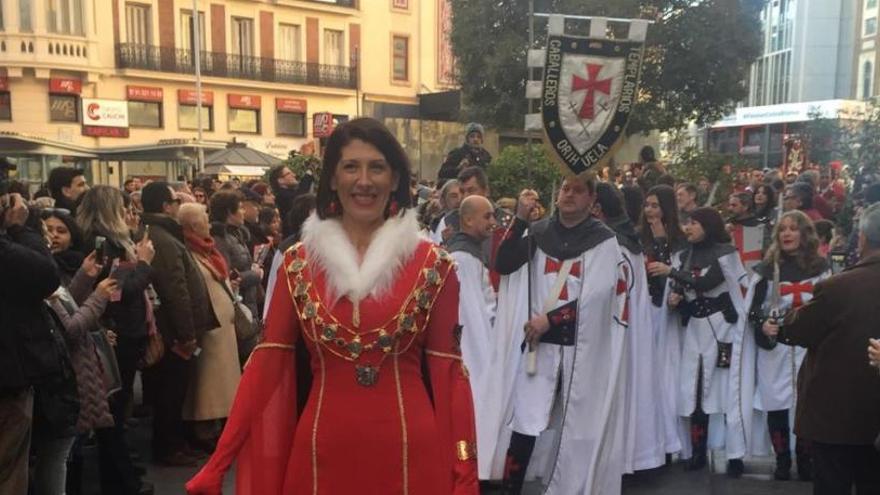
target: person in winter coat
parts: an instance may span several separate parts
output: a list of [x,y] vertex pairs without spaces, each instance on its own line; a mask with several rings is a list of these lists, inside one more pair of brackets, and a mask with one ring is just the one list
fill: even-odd
[[[275,202],[280,212],[282,218],[286,218],[292,207],[294,199],[303,194],[310,192],[314,182],[314,176],[311,168],[299,180],[293,171],[285,165],[280,165],[270,170],[269,175],[269,179],[270,185],[275,197]],[[284,232],[285,237],[291,233]]]
[[[212,196],[210,203],[211,236],[214,238],[218,251],[222,253],[229,267],[231,280],[236,287],[243,303],[250,309],[253,315],[260,315],[259,304],[263,297],[262,283],[263,269],[254,262],[252,255],[247,246],[249,233],[243,228],[244,220],[244,209],[239,195],[233,192],[221,191]],[[239,352],[244,360],[256,342],[239,342]]]
[[455,179],[462,170],[472,166],[476,166],[481,168],[485,171],[492,159],[491,154],[483,147],[484,135],[484,130],[483,126],[477,123],[469,123],[466,128],[465,138],[465,142],[462,146],[451,151],[447,156],[441,167],[438,177],[441,180]]
[[83,232],[85,250],[96,252],[96,261],[102,268],[94,277],[94,282],[100,284],[106,277],[118,280],[118,288],[110,297],[101,319],[102,325],[117,335],[115,351],[123,387],[110,397],[110,407],[114,420],[114,426],[96,431],[99,444],[99,463],[101,467],[101,483],[103,492],[124,494],[147,493],[153,489],[149,484],[143,482],[133,463],[126,444],[124,427],[127,409],[134,395],[134,379],[139,364],[145,353],[148,337],[147,317],[148,305],[146,294],[154,271],[151,265],[155,252],[148,237],[135,245],[126,220],[125,201],[122,192],[116,188],[99,184],[83,195],[77,214],[77,222]]
[[143,219],[155,248],[153,284],[160,302],[155,312],[157,326],[165,344],[165,351],[161,360],[154,366],[145,370],[144,377],[158,393],[154,396],[153,448],[154,458],[162,464],[178,466],[193,466],[197,460],[194,453],[186,441],[186,432],[182,417],[182,409],[191,375],[195,364],[192,359],[198,348],[198,339],[206,332],[218,326],[217,320],[211,309],[209,294],[200,270],[184,244],[183,231],[176,218],[180,203],[166,182],[153,182],[142,189]]
[[0,432],[0,493],[20,494],[28,492],[28,469],[33,413],[33,385],[43,382],[62,373],[61,358],[54,344],[53,332],[56,328],[43,301],[59,287],[60,279],[43,237],[35,231],[25,226],[28,210],[22,197],[16,194],[0,194],[0,270],[5,282],[0,285]]

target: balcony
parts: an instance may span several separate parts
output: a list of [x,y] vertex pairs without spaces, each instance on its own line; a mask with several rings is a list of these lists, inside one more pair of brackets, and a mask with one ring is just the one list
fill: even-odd
[[[352,89],[357,89],[357,68],[351,67],[329,65],[202,51],[201,56],[201,72],[202,76],[231,78],[270,82]],[[116,44],[116,59],[118,68],[157,71],[184,74],[195,74],[194,52],[192,50],[127,43]]]

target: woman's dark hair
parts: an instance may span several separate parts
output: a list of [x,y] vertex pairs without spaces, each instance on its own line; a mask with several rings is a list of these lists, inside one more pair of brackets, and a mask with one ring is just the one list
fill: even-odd
[[264,206],[259,209],[258,220],[259,224],[269,226],[267,225],[271,224],[275,217],[279,215],[278,210],[274,207]]
[[287,165],[279,165],[272,168],[268,174],[268,178],[269,184],[272,189],[277,192],[280,188],[278,181],[282,174],[287,169]]
[[213,222],[226,223],[229,215],[234,214],[239,210],[241,199],[240,195],[231,191],[221,190],[210,197],[210,220]]
[[602,209],[603,214],[608,218],[616,218],[624,215],[623,203],[620,192],[613,186],[605,182],[599,182],[596,186],[595,194],[596,196],[595,201]]
[[[665,230],[668,244],[671,250],[681,246],[685,243],[685,236],[679,223],[678,212],[675,195],[675,191],[672,186],[662,185],[656,185],[650,189],[645,196],[646,199],[651,196],[657,197],[661,212],[661,222]],[[639,216],[639,222],[638,226],[643,246],[647,253],[653,256],[653,246],[654,240],[650,225],[647,220],[643,208]]]
[[40,216],[44,221],[50,218],[55,218],[59,220],[65,225],[69,232],[71,237],[70,250],[82,251],[83,247],[83,234],[75,219],[70,214],[60,210],[61,209],[46,209],[42,210]]
[[814,223],[815,230],[816,234],[820,240],[826,243],[830,243],[833,237],[834,233],[835,224],[831,221],[826,219],[822,219],[815,222]]
[[[338,199],[337,193],[329,188],[341,158],[342,149],[355,139],[360,140],[377,148],[384,156],[398,180],[398,189],[392,192],[390,200],[396,201],[401,215],[413,205],[409,187],[411,174],[409,159],[400,144],[382,123],[370,118],[358,118],[342,124],[334,130],[327,142],[316,199],[316,210],[319,217],[325,219],[339,214],[330,212],[330,203]],[[390,206],[386,204],[386,218]]]
[[755,215],[759,218],[761,218],[769,216],[776,205],[776,192],[774,188],[767,184],[762,184],[757,188],[753,197],[753,205],[754,203],[754,196],[756,196],[758,192],[763,192],[767,199],[766,204],[760,207],[756,204],[754,205],[755,209]]
[[640,158],[643,163],[655,162],[656,160],[654,148],[649,145],[645,145],[647,146],[642,147],[639,154]]
[[316,197],[313,193],[300,194],[293,200],[291,208],[283,222],[282,227],[282,235],[286,238],[299,233],[302,226],[316,207]]
[[727,231],[723,220],[718,210],[711,207],[700,207],[691,212],[691,220],[700,224],[705,232],[705,241],[713,243],[729,243],[731,239]]
[[632,185],[621,187],[620,191],[622,194],[626,213],[633,225],[637,225],[642,210],[644,199],[643,189],[640,186]]

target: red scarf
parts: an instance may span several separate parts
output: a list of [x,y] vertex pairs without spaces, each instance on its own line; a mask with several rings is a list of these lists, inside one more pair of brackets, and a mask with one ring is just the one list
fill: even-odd
[[203,261],[213,274],[218,281],[225,281],[228,277],[228,267],[225,259],[221,253],[216,249],[214,239],[210,237],[204,238],[193,232],[188,229],[184,229],[184,236],[187,246],[199,259]]

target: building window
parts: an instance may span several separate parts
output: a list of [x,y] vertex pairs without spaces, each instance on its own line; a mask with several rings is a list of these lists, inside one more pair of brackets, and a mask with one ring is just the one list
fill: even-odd
[[83,12],[83,0],[47,0],[47,29],[50,33],[63,34],[84,35]]
[[301,61],[302,46],[301,43],[301,27],[297,25],[280,24],[279,29],[279,41],[280,45],[278,51],[279,59],[291,61]]
[[78,122],[78,102],[79,98],[74,95],[49,94],[50,110],[50,121],[57,122]]
[[408,9],[409,5],[407,4],[409,4],[408,0],[392,0],[392,5],[394,8],[401,9]]
[[260,110],[248,109],[228,108],[229,118],[229,132],[249,133],[258,134],[260,131]]
[[864,28],[864,32],[863,36],[865,37],[875,35],[877,32],[877,17],[872,17],[865,20]]
[[0,0],[0,31],[4,30],[4,25],[3,6],[3,2],[4,1]]
[[22,32],[32,32],[32,7],[31,0],[19,0],[19,30]]
[[0,121],[11,121],[11,97],[9,92],[0,92]]
[[877,7],[877,0],[867,0],[866,5],[866,9],[872,9]]
[[254,56],[253,30],[253,19],[234,17],[232,19],[232,54],[245,57],[250,57]]
[[157,102],[128,101],[129,125],[132,127],[162,128],[162,104]]
[[150,5],[131,3],[127,3],[125,9],[127,38],[128,42],[141,45],[151,45],[151,24]]
[[868,99],[872,96],[873,92],[873,65],[871,61],[867,60],[863,63],[862,74],[862,99]]
[[324,54],[323,63],[327,65],[344,66],[344,32],[340,30],[324,29]]
[[[180,130],[197,130],[198,125],[197,112],[197,105],[192,105],[178,104],[179,113],[178,126]],[[213,107],[203,105],[201,114],[202,128],[205,131],[213,131]]]
[[[195,39],[193,35],[195,31],[193,24],[194,19],[191,10],[181,10],[181,31],[182,35],[181,44],[182,48],[195,51]],[[199,10],[199,37],[200,51],[207,51],[205,13]],[[202,59],[203,66],[207,62]]]
[[393,79],[396,81],[408,81],[409,77],[408,66],[408,38],[403,36],[393,36]]
[[278,110],[277,112],[276,125],[276,134],[280,135],[295,136],[301,137],[306,135],[306,114],[300,113],[289,112]]

